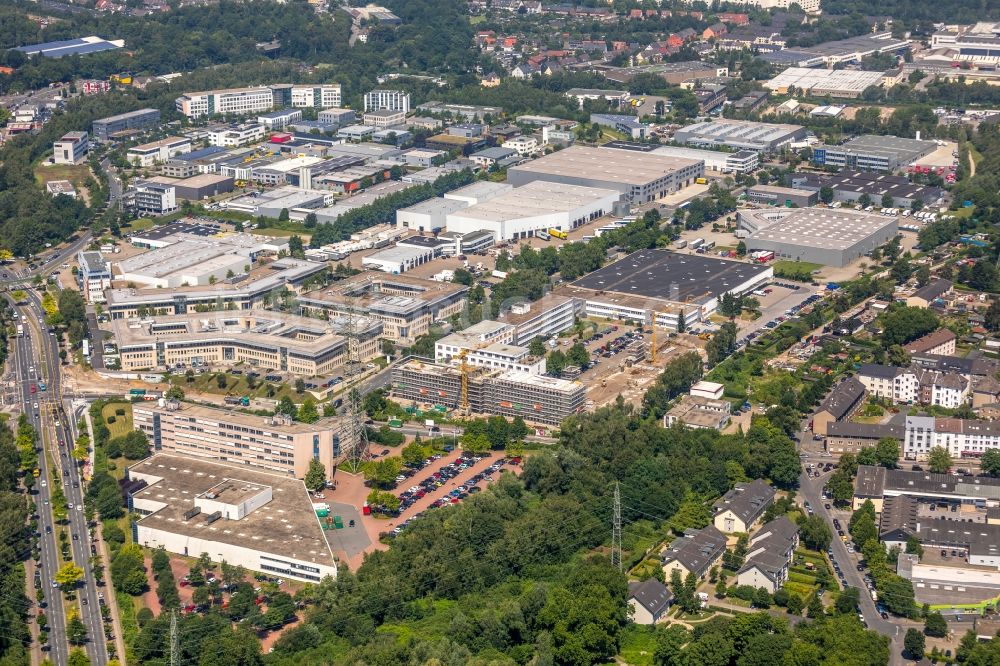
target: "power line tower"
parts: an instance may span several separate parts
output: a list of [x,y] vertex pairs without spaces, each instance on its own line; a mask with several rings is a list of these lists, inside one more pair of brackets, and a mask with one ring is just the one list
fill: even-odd
[[362,463],[370,459],[370,446],[364,421],[362,399],[357,382],[361,374],[360,344],[355,309],[356,301],[345,292],[347,317],[344,333],[347,341],[345,384],[348,388],[345,404],[345,411],[341,424],[340,444],[346,465],[352,473],[358,473]]
[[619,484],[616,481],[613,498],[612,535],[611,554],[612,566],[616,567],[620,572],[623,568],[622,555],[622,531],[621,500]]

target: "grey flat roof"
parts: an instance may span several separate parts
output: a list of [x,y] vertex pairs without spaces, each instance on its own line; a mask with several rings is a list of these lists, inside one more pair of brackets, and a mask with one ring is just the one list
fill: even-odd
[[780,220],[772,222],[779,213],[775,211],[744,211],[740,214],[758,221],[761,227],[750,235],[751,239],[826,249],[845,250],[868,238],[873,234],[890,227],[895,228],[898,224],[896,218],[845,209],[811,208],[781,210]]
[[154,227],[132,237],[133,242],[139,241],[160,240],[172,235],[183,233],[206,238],[219,234],[222,230],[220,226],[216,224],[183,222],[175,222],[168,224]]
[[604,181],[631,185],[642,184],[658,180],[684,168],[699,164],[699,160],[647,153],[641,154],[634,151],[573,146],[517,166],[509,170],[522,173],[591,178]]
[[628,295],[679,301],[723,294],[767,271],[767,267],[755,264],[718,259],[704,255],[678,253],[663,249],[637,251],[574,282],[571,286],[598,291],[622,293]]

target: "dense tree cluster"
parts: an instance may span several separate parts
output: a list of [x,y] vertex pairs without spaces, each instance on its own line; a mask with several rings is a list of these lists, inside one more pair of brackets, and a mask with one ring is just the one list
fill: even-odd
[[28,505],[19,485],[18,472],[21,465],[21,456],[12,431],[4,418],[0,423],[0,545],[0,624],[5,628],[0,634],[0,662],[13,665],[29,664],[28,647],[32,641],[26,625],[27,611],[32,605],[25,596],[25,572],[23,561],[30,552],[31,533],[28,529]]

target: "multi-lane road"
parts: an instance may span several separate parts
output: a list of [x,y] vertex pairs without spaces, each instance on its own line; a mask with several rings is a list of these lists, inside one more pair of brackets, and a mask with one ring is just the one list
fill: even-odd
[[[42,582],[48,601],[50,659],[59,666],[66,663],[69,649],[65,625],[65,613],[60,601],[61,592],[53,586],[55,574],[63,564],[57,535],[63,527],[67,531],[73,562],[84,570],[84,578],[66,605],[75,604],[87,633],[85,648],[92,664],[104,665],[108,659],[99,592],[95,582],[91,560],[91,537],[83,509],[84,487],[82,471],[71,455],[74,438],[63,400],[58,340],[46,327],[39,296],[31,291],[27,302],[15,309],[24,330],[24,336],[16,338],[14,367],[21,407],[39,433],[38,444],[43,450],[36,502],[38,503]],[[62,526],[54,521],[51,502],[53,487],[55,482],[61,483],[69,510],[66,523]],[[56,265],[64,253],[60,253],[50,265]],[[47,386],[42,392],[40,381]]]

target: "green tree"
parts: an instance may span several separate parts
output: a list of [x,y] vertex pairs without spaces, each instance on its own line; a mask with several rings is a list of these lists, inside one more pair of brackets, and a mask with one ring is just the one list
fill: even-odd
[[87,639],[87,633],[86,628],[78,614],[74,612],[71,614],[66,623],[66,632],[68,641],[71,645],[78,646],[85,644]]
[[918,660],[924,659],[926,640],[923,633],[918,629],[908,628],[904,637],[904,649],[911,659]]
[[308,469],[304,481],[307,488],[314,492],[318,491],[325,487],[326,481],[326,471],[324,465],[316,458],[311,458],[309,462]]
[[545,355],[545,345],[544,340],[540,335],[531,340],[529,344],[529,353],[533,356],[540,357]]
[[928,465],[931,472],[936,473],[947,473],[952,466],[953,460],[945,447],[936,446],[930,450],[928,458]]
[[300,236],[296,235],[292,235],[289,239],[289,254],[294,258],[301,259],[305,259],[305,251],[304,244]]
[[993,477],[1000,476],[1000,449],[989,448],[985,451],[980,460],[981,470]]
[[941,638],[946,637],[949,631],[947,623],[943,616],[940,612],[934,611],[927,614],[925,618],[925,625],[924,632],[926,636]]
[[811,515],[801,520],[799,524],[800,536],[802,541],[808,548],[822,552],[829,548],[832,538],[832,534],[830,529],[825,520],[816,515]]
[[296,420],[305,423],[314,423],[319,420],[320,416],[315,401],[311,398],[306,398],[297,411]]
[[75,588],[84,577],[84,570],[72,563],[66,563],[55,573],[55,580],[63,590],[69,590]]

